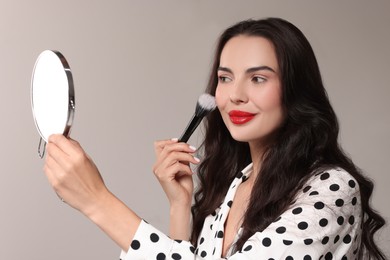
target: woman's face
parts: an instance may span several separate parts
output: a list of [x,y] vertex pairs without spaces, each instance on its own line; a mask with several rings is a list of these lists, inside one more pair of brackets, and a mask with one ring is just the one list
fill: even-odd
[[268,137],[281,125],[284,119],[284,112],[282,105],[281,98],[282,94],[278,63],[273,44],[268,40],[262,37],[239,35],[229,40],[224,47],[221,54],[218,72],[218,83],[215,96],[218,108],[222,116],[224,122],[230,133],[235,140],[244,142],[265,143],[268,141]]

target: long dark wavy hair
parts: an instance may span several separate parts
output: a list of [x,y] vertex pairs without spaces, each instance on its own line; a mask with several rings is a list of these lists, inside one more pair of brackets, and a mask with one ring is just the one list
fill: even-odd
[[[252,190],[248,207],[243,219],[243,233],[235,245],[235,251],[241,250],[244,243],[256,232],[262,231],[289,207],[298,191],[313,173],[329,167],[340,167],[347,171],[359,182],[363,214],[362,235],[359,258],[372,259],[385,259],[384,255],[375,243],[373,234],[385,224],[384,219],[370,207],[370,199],[373,189],[373,183],[362,175],[360,171],[342,150],[338,143],[339,126],[335,113],[330,104],[313,50],[307,39],[299,29],[287,21],[277,18],[269,18],[260,20],[249,20],[238,23],[224,31],[218,41],[208,86],[206,91],[214,96],[218,82],[217,71],[222,50],[227,42],[235,36],[242,35],[264,37],[273,43],[279,65],[282,90],[282,102],[285,112],[285,121],[276,134],[275,142],[269,146],[264,154],[261,168]],[[204,158],[198,169],[199,184],[194,197],[195,202],[192,208],[193,224],[191,242],[196,244],[206,217],[214,212],[221,203],[232,181],[239,172],[252,161],[248,144],[234,140],[225,126],[220,114],[217,110],[209,115],[205,122],[205,139],[203,144]]]

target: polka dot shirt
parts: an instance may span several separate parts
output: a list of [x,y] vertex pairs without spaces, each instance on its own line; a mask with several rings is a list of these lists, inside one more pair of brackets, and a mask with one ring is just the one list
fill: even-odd
[[[221,257],[224,233],[224,225],[234,198],[235,193],[239,185],[248,178],[252,170],[252,163],[242,171],[233,181],[221,206],[211,215],[207,217],[198,241],[197,249],[187,241],[173,240],[143,220],[136,233],[127,253],[121,252],[121,260],[140,259],[182,259],[186,260],[195,259],[228,259],[235,260],[264,259],[269,260],[283,259],[288,260],[299,259],[303,260],[318,259],[355,259],[358,253],[360,243],[362,214],[361,209],[359,188],[355,179],[348,173],[341,169],[336,168],[319,173],[310,178],[300,191],[291,207],[280,216],[264,230],[256,233],[246,241],[241,251],[234,252],[230,249],[226,257]],[[236,242],[241,233],[241,229],[235,237]]]

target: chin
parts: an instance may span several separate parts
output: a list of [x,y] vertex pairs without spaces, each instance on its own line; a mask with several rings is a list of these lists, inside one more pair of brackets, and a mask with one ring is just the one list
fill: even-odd
[[253,139],[248,136],[248,135],[240,133],[240,134],[235,133],[231,133],[232,138],[236,141],[241,142],[249,142],[253,140]]

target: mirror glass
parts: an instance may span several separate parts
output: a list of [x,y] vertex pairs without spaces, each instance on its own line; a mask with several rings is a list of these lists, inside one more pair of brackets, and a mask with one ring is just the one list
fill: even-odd
[[73,120],[75,105],[73,80],[70,68],[64,56],[59,51],[46,50],[41,53],[37,59],[33,71],[31,85],[31,103],[35,124],[42,139],[47,143],[48,137],[52,134],[63,134],[68,137]]

